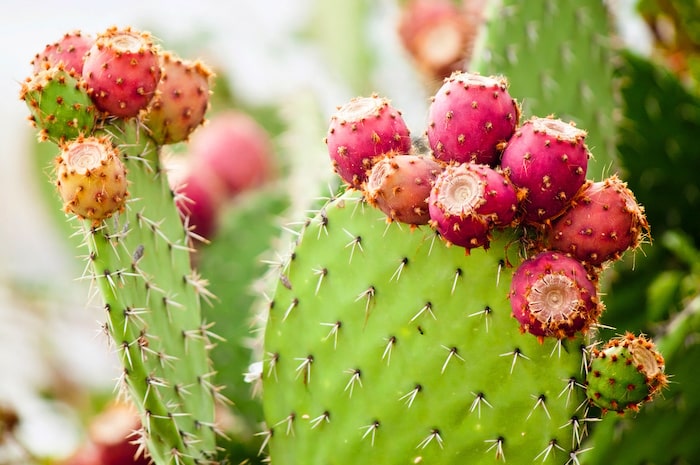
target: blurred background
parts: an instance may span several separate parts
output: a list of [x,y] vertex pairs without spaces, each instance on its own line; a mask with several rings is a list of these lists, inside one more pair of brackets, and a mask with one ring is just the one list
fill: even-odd
[[[200,58],[216,72],[212,110],[238,109],[252,116],[268,133],[285,175],[291,178],[296,197],[284,201],[297,202],[300,210],[318,193],[314,188],[331,178],[323,138],[328,119],[336,106],[355,96],[375,92],[390,98],[394,106],[401,109],[413,134],[423,133],[430,94],[442,78],[423,74],[418,69],[397,34],[400,2],[392,0],[369,1],[289,0],[228,1],[210,0],[137,1],[105,2],[32,0],[19,4],[1,3],[0,43],[4,44],[0,59],[0,140],[4,141],[0,156],[0,365],[0,419],[16,413],[21,420],[6,445],[0,428],[0,465],[23,462],[12,457],[66,458],[84,442],[87,424],[111,396],[119,367],[100,327],[103,316],[99,299],[88,299],[89,284],[78,278],[84,268],[75,242],[66,241],[59,205],[48,200],[51,153],[37,162],[36,134],[27,121],[27,107],[18,97],[21,82],[30,74],[33,56],[67,32],[78,30],[94,35],[112,25],[148,30],[168,48],[187,58]],[[616,16],[617,31],[624,46],[647,58],[653,55],[660,36],[638,12],[638,3],[633,0],[610,1]],[[659,61],[670,67],[674,62],[661,53]],[[308,176],[294,183],[295,172]]]

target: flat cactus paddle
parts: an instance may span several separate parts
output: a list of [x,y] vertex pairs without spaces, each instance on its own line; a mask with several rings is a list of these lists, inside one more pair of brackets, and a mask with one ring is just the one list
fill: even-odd
[[269,442],[272,463],[340,464],[345,463],[474,463],[564,463],[576,456],[584,430],[585,406],[582,385],[583,340],[579,338],[561,340],[549,338],[540,343],[535,336],[521,333],[507,297],[514,266],[520,261],[517,238],[511,228],[496,234],[489,250],[450,247],[430,228],[387,223],[385,214],[365,204],[358,193],[351,191],[329,202],[304,228],[289,262],[280,266],[280,282],[270,308],[265,340],[265,361],[261,374],[264,392],[264,408],[268,429],[263,434]]

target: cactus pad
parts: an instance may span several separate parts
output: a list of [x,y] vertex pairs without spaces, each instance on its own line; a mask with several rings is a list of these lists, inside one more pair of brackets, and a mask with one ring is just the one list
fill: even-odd
[[266,358],[261,375],[264,389],[264,407],[272,461],[277,464],[294,463],[338,464],[343,463],[497,463],[564,462],[577,451],[581,434],[581,391],[582,339],[543,341],[519,331],[517,321],[511,317],[507,294],[513,269],[509,264],[519,261],[513,230],[498,231],[489,250],[475,249],[467,256],[462,248],[449,246],[430,228],[387,223],[383,214],[365,204],[358,193],[349,192],[332,201],[307,222],[289,262],[280,266],[280,282],[269,312],[265,343]]

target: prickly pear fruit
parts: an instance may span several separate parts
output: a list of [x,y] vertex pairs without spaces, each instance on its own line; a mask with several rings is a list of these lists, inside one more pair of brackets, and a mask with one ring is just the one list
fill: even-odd
[[593,348],[587,378],[587,396],[593,404],[604,410],[609,410],[623,413],[627,410],[637,410],[645,402],[649,401],[667,385],[667,378],[664,372],[664,360],[661,354],[657,351],[653,342],[642,335],[638,336],[627,332],[624,336],[614,338],[607,342],[603,348]]
[[98,109],[110,115],[125,118],[134,117],[148,105],[154,94],[161,76],[161,71],[158,48],[154,45],[151,35],[145,32],[138,32],[129,28],[119,29],[112,27],[97,36],[96,41],[85,56],[82,75],[90,89],[92,98]]
[[408,230],[398,223],[384,224],[383,213],[359,203],[359,193],[350,191],[329,203],[308,222],[289,261],[280,265],[280,282],[270,307],[265,336],[265,362],[259,373],[263,383],[264,405],[271,462],[278,465],[307,464],[381,463],[386,465],[467,463],[477,465],[532,462],[563,463],[578,450],[584,413],[578,410],[583,399],[581,340],[547,340],[540,344],[532,335],[520,333],[506,301],[512,270],[503,263],[517,263],[517,247],[507,247],[514,230],[495,231],[491,250],[476,249],[467,257],[461,249],[446,246],[429,228],[419,227]]
[[446,162],[472,162],[496,166],[503,145],[513,134],[519,122],[519,107],[508,91],[508,83],[505,78],[496,76],[490,77],[457,71],[447,78],[434,96],[429,109],[427,136],[435,157]]
[[151,137],[159,144],[171,144],[186,140],[192,132],[204,121],[204,117],[209,105],[210,86],[209,81],[213,73],[204,64],[199,61],[192,62],[183,60],[169,52],[163,52],[161,56],[161,63],[162,75],[155,94],[150,103],[144,121],[150,132]]
[[91,133],[96,123],[96,113],[95,108],[88,94],[88,90],[85,84],[74,72],[66,70],[62,63],[55,66],[41,70],[23,83],[20,92],[20,98],[25,101],[31,113],[30,119],[33,125],[40,129],[39,140],[51,140],[57,143]]
[[637,202],[633,193],[618,176],[614,175],[600,182],[588,181],[579,191],[572,200],[572,204],[566,212],[552,223],[552,227],[548,232],[547,242],[550,248],[568,253],[579,260],[595,266],[601,265],[607,261],[619,259],[625,251],[637,248],[645,235],[650,231],[643,208]]
[[406,154],[411,150],[410,132],[400,112],[391,106],[388,99],[373,95],[369,97],[356,97],[338,108],[331,118],[326,140],[328,150],[335,172],[350,186],[359,189],[366,180],[368,171],[379,158],[389,153]]
[[79,31],[67,33],[58,41],[47,45],[43,51],[37,54],[31,63],[33,66],[33,72],[37,73],[44,69],[52,67],[62,63],[67,71],[73,71],[78,75],[82,75],[83,64],[85,55],[94,43],[94,38]]
[[403,6],[403,10],[398,25],[398,34],[403,46],[413,59],[417,67],[427,78],[441,80],[463,67],[467,52],[470,48],[475,36],[475,28],[470,27],[469,17],[455,4],[449,0],[412,0]]
[[400,155],[383,157],[371,169],[364,191],[365,198],[369,203],[382,211],[392,220],[415,225],[428,224],[430,218],[427,201],[435,179],[443,167],[431,157],[419,155]]
[[501,159],[501,166],[509,175],[512,182],[526,192],[522,205],[525,211],[524,220],[529,223],[543,223],[560,214],[570,203],[574,195],[586,181],[589,153],[584,141],[586,132],[569,123],[553,118],[533,117],[522,125],[508,142]]
[[590,275],[580,262],[562,253],[546,251],[531,257],[520,264],[514,273],[509,296],[513,315],[519,321],[522,332],[528,332],[540,338],[553,337],[560,339],[573,337],[580,332],[586,332],[592,324],[596,322],[602,310],[602,304],[598,297],[597,286],[597,277]]
[[123,210],[127,197],[127,182],[125,166],[120,159],[118,153],[107,138],[87,137],[80,137],[66,145],[56,160],[57,166],[57,187],[64,204],[65,212],[71,212],[82,218],[92,220],[93,224],[98,224],[103,220],[110,217],[116,212]]
[[447,166],[438,176],[431,191],[429,201],[429,211],[432,225],[447,242],[469,249],[483,246],[488,248],[491,229],[506,226],[513,222],[517,211],[518,197],[514,187],[504,175],[489,166],[471,163]]
[[222,190],[217,189],[218,184],[211,179],[200,175],[196,172],[191,171],[173,188],[177,195],[175,201],[181,216],[186,227],[195,234],[205,239],[211,239],[218,229],[220,211],[225,197]]
[[234,110],[229,110],[215,115],[192,135],[189,146],[194,170],[201,171],[200,177],[210,176],[225,187],[227,197],[231,197],[253,188],[260,186],[274,178],[276,169],[274,147],[270,135],[250,115]]

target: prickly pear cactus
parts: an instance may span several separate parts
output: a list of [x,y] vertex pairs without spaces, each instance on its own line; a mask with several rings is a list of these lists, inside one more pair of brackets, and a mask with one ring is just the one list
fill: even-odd
[[[268,309],[264,359],[257,375],[263,387],[266,428],[262,433],[273,463],[523,463],[579,463],[590,422],[597,420],[589,408],[595,396],[586,396],[589,359],[604,306],[599,294],[599,277],[619,255],[593,251],[602,262],[573,258],[568,250],[548,250],[545,238],[555,218],[575,206],[572,200],[589,177],[597,177],[614,164],[613,87],[607,35],[607,11],[602,2],[566,3],[544,1],[531,8],[509,1],[491,3],[487,23],[475,49],[479,55],[470,68],[487,79],[467,79],[456,73],[444,81],[456,88],[437,92],[431,101],[431,111],[446,100],[448,108],[431,113],[426,144],[442,172],[433,177],[417,176],[413,185],[398,159],[424,155],[416,146],[406,153],[378,153],[387,136],[371,130],[379,119],[369,115],[355,122],[357,132],[373,136],[337,150],[332,130],[327,139],[331,157],[361,168],[353,179],[340,173],[348,187],[306,220],[287,258],[277,263],[278,283]],[[406,199],[428,178],[432,184],[427,201],[416,200],[407,210],[418,213],[429,207],[430,220],[403,224],[399,216],[375,202],[375,169],[391,180],[391,197]],[[491,187],[477,175],[441,182],[452,171],[482,172],[486,163],[505,179],[502,186],[516,184],[514,218],[498,222],[507,210],[485,210],[486,205],[511,206],[500,196],[511,189]],[[435,143],[435,128],[448,133],[438,136],[459,148],[479,133],[494,155],[483,161],[467,152],[465,159],[441,160],[446,144]],[[594,237],[610,221],[618,234],[635,236],[623,249],[636,248],[647,231],[646,224],[633,230],[616,220],[625,216],[611,213],[604,218],[579,218]],[[527,105],[507,112],[515,127],[492,140],[490,131],[504,123],[493,106],[510,86],[510,94]],[[527,125],[519,121],[521,108],[531,121],[543,121],[533,136],[538,154],[515,143]],[[516,169],[531,162],[538,179],[516,180]],[[488,86],[484,81],[504,83],[460,104],[471,89]],[[442,196],[457,207],[442,216],[436,212]],[[503,165],[508,148],[521,161]],[[579,68],[582,80],[559,78]],[[452,239],[469,229],[464,243]],[[369,181],[359,185],[354,180],[366,176]],[[535,201],[541,191],[544,205]]]
[[533,115],[543,117],[552,114],[566,121],[572,121],[589,131],[588,145],[598,149],[591,161],[590,173],[596,178],[611,168],[611,163],[616,164],[615,145],[616,122],[612,119],[616,106],[613,73],[614,53],[609,12],[605,1],[589,0],[579,2],[550,0],[525,3],[517,0],[485,2],[485,25],[478,35],[469,69],[487,74],[502,74],[509,77],[512,95],[528,96],[522,102],[524,115],[528,117]]
[[[217,424],[215,416],[216,401],[221,397],[208,354],[216,337],[201,316],[200,298],[209,295],[203,279],[191,268],[192,232],[184,227],[164,170],[160,164],[160,146],[150,136],[139,115],[153,95],[161,72],[158,63],[159,47],[150,42],[150,35],[127,29],[112,28],[97,36],[95,43],[85,47],[85,69],[67,71],[59,47],[53,44],[37,56],[38,75],[28,78],[19,95],[27,103],[42,139],[56,142],[55,182],[67,214],[76,221],[77,234],[82,236],[86,264],[83,279],[89,279],[102,298],[106,315],[104,329],[109,335],[123,368],[118,387],[138,408],[142,425],[136,439],[140,450],[158,464],[208,463],[215,460]],[[98,63],[105,57],[119,56],[104,67]],[[114,87],[126,82],[119,92]],[[69,36],[72,42],[82,35]]]

